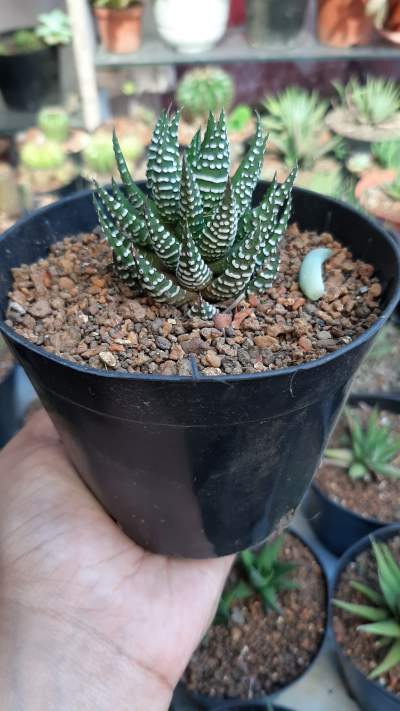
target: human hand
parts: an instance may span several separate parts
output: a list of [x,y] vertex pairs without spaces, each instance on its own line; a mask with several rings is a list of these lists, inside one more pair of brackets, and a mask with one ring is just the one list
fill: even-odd
[[232,558],[197,561],[170,559],[148,553],[136,546],[111,520],[78,477],[64,452],[55,430],[45,412],[38,412],[0,455],[0,694],[2,711],[166,711],[170,702],[172,691],[213,616]]

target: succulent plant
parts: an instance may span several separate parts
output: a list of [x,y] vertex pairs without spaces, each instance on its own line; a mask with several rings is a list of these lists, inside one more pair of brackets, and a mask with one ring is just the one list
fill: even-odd
[[34,30],[28,30],[22,29],[15,32],[12,37],[12,43],[17,53],[28,53],[37,51],[43,48],[43,43]]
[[338,607],[368,622],[357,627],[360,632],[378,637],[379,645],[383,648],[390,646],[381,663],[368,676],[373,679],[381,676],[392,669],[400,663],[400,567],[387,544],[377,542],[371,539],[372,547],[376,563],[377,584],[374,588],[357,581],[351,581],[351,587],[363,596],[368,604],[357,604],[335,599],[334,604]]
[[322,100],[317,91],[309,92],[301,88],[293,86],[286,89],[276,95],[266,97],[263,103],[267,113],[263,118],[263,123],[266,130],[270,132],[270,137],[272,141],[283,155],[286,163],[291,165],[297,162],[300,167],[308,169],[313,167],[316,161],[336,149],[342,140],[337,137],[325,139],[326,130],[324,120],[329,105],[327,101]]
[[380,415],[378,409],[373,409],[365,426],[363,426],[360,417],[346,409],[345,416],[347,421],[348,437],[348,448],[328,448],[325,452],[326,460],[346,469],[349,475],[353,479],[367,478],[373,476],[386,476],[396,478],[400,477],[400,468],[392,463],[400,452],[400,437],[394,437],[389,426],[379,422]]
[[61,10],[57,8],[49,12],[38,16],[38,25],[36,31],[37,36],[48,46],[63,45],[69,44],[72,38],[72,31],[69,17]]
[[339,168],[330,172],[315,170],[306,182],[305,186],[308,189],[318,193],[332,197],[340,197],[343,186],[343,177]]
[[339,83],[334,82],[334,86],[337,91],[342,104],[352,115],[356,123],[372,125],[377,126],[393,118],[400,110],[400,89],[396,82],[390,79],[369,76],[364,84],[361,84],[354,76],[345,87]]
[[70,121],[67,112],[61,108],[57,107],[44,107],[39,113],[37,122],[40,129],[47,139],[59,142],[63,142],[67,140],[70,129]]
[[218,67],[201,67],[189,71],[185,73],[178,84],[176,95],[176,100],[178,104],[183,110],[185,115],[191,120],[199,118],[203,120],[207,118],[209,112],[216,113],[223,109],[228,110],[231,104],[235,93],[233,80],[228,73]]
[[373,143],[371,147],[372,154],[376,161],[385,169],[391,169],[400,170],[400,140],[390,140],[386,141]]
[[217,619],[225,622],[229,619],[231,607],[238,601],[246,599],[252,595],[257,594],[262,598],[266,611],[272,610],[280,614],[279,595],[282,591],[297,589],[298,585],[291,578],[297,566],[294,562],[281,561],[279,558],[284,544],[284,536],[281,535],[271,542],[265,543],[261,549],[256,552],[248,550],[241,552],[239,560],[244,577],[232,588],[222,595],[217,612]]
[[67,158],[64,150],[58,143],[50,141],[28,141],[22,145],[20,153],[20,160],[22,165],[27,168],[33,170],[47,170],[56,169],[62,166]]
[[[92,171],[99,176],[105,176],[109,178],[115,173],[117,165],[115,158],[111,136],[108,132],[100,132],[91,137],[83,152],[83,161],[88,171]],[[123,151],[126,161],[130,163],[138,159],[143,152],[144,148],[142,143],[134,135],[121,140],[121,150]]]
[[251,209],[252,195],[258,181],[266,147],[266,139],[258,121],[255,135],[248,151],[232,179],[229,175],[229,148],[224,111],[217,121],[210,112],[204,137],[197,131],[181,162],[178,143],[179,114],[169,115],[164,111],[158,119],[150,146],[147,168],[147,182],[151,197],[147,197],[133,182],[116,135],[113,142],[116,160],[125,192],[114,183],[111,194],[96,185],[94,200],[101,228],[114,253],[115,263],[120,276],[138,293],[145,292],[157,301],[175,304],[190,303],[190,315],[212,318],[218,310],[214,303],[229,302],[239,299],[246,294],[263,293],[272,285],[279,267],[279,245],[290,215],[292,202],[291,193],[296,171],[292,171],[283,184],[273,181],[258,207]]

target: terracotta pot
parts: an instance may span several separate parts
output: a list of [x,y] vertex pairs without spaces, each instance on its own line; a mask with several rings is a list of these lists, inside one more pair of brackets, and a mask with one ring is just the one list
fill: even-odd
[[[385,199],[384,191],[379,189],[392,181],[396,178],[396,170],[388,170],[376,169],[366,173],[357,184],[355,190],[355,195],[363,208],[376,217],[388,223],[397,230],[400,230],[400,203],[395,202],[389,198]],[[375,189],[379,190],[376,201],[372,201],[368,197],[368,192]]]
[[139,4],[126,9],[118,10],[106,8],[95,8],[94,12],[97,22],[98,30],[102,44],[106,50],[118,54],[134,52],[139,48],[141,37],[141,25],[143,9],[143,5]]
[[318,13],[318,36],[320,41],[325,44],[336,47],[344,47],[369,44],[374,33],[373,20],[365,15],[365,0],[319,0]]

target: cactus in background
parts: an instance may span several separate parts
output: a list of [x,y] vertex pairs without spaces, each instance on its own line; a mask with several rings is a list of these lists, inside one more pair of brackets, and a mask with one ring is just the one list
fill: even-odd
[[34,141],[28,141],[22,147],[20,153],[20,160],[22,165],[27,168],[33,170],[49,170],[59,168],[66,162],[66,154],[62,147],[57,143],[50,141],[44,141],[40,142]]
[[38,126],[47,139],[59,142],[63,142],[67,140],[70,132],[70,121],[66,111],[57,107],[48,107],[41,110],[38,115]]
[[258,181],[266,147],[266,140],[258,120],[255,135],[248,151],[233,178],[229,178],[229,148],[224,111],[217,120],[210,112],[204,137],[198,130],[181,162],[178,143],[179,114],[169,115],[164,111],[157,121],[149,151],[147,178],[151,198],[146,197],[133,182],[117,137],[113,141],[116,160],[125,191],[114,184],[111,194],[96,184],[94,200],[102,232],[113,250],[116,266],[120,276],[137,291],[151,295],[155,301],[177,304],[189,302],[191,314],[211,319],[217,311],[216,303],[234,301],[247,294],[262,294],[271,286],[277,274],[279,263],[279,244],[287,226],[292,204],[291,194],[296,171],[292,171],[283,184],[273,181],[258,207],[251,208],[252,195]]
[[[89,142],[83,152],[83,160],[88,172],[92,171],[98,176],[103,176],[110,180],[112,175],[116,173],[117,168],[112,141],[111,134],[104,132],[100,132],[91,137]],[[143,154],[144,148],[142,142],[134,136],[129,136],[121,140],[121,147],[128,163],[134,162]]]
[[233,81],[229,74],[223,70],[217,67],[203,67],[191,70],[185,73],[178,85],[176,93],[176,100],[178,104],[183,110],[185,115],[191,120],[200,119],[204,120],[208,116],[209,112],[218,113],[223,109],[228,110],[233,100],[235,91]]

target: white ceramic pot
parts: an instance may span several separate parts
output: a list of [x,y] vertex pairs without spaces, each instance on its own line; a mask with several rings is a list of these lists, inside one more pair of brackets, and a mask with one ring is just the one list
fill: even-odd
[[155,0],[154,11],[156,22],[159,33],[164,40],[182,53],[197,53],[210,49],[221,39],[226,30],[229,12],[229,0]]

